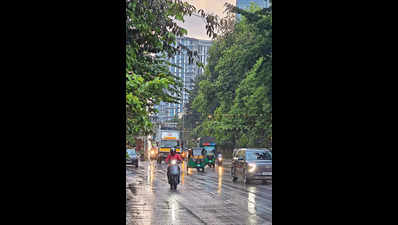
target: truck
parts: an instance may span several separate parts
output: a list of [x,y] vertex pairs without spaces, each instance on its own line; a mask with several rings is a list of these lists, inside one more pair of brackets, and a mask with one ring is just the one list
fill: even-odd
[[174,129],[160,128],[158,131],[157,136],[158,150],[156,158],[159,164],[167,157],[170,152],[171,148],[176,148],[176,152],[180,154],[182,153],[182,148],[181,144],[180,131]]

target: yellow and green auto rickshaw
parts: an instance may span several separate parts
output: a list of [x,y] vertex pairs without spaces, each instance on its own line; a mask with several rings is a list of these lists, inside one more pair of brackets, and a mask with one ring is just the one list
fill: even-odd
[[211,137],[208,136],[200,138],[199,147],[200,147],[206,151],[206,163],[210,168],[214,168],[215,167],[216,155],[216,141],[214,137]]
[[203,149],[199,147],[194,147],[189,153],[187,166],[187,170],[188,172],[189,168],[195,168],[199,171],[203,172],[205,171],[205,167],[207,164],[206,155],[206,151],[203,151]]
[[206,164],[211,168],[215,168],[216,154],[216,148],[215,143],[206,143],[202,146],[201,147],[205,150],[206,154]]

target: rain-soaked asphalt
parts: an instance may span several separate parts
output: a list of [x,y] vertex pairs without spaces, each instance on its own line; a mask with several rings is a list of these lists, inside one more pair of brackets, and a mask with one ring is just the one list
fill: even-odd
[[230,174],[230,168],[226,167],[206,168],[205,174],[192,169],[191,168],[187,174],[184,162],[182,169],[181,182],[178,186],[176,191],[171,191],[167,181],[165,164],[158,165],[154,162],[141,162],[140,168],[128,167],[127,172],[127,182],[126,186],[127,190],[127,225],[156,224],[244,224],[272,224],[272,184],[265,185],[260,182],[255,182],[245,185],[239,181],[233,183]]

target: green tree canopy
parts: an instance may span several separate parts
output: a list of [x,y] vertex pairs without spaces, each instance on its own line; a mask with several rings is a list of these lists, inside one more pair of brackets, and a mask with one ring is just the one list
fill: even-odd
[[126,104],[127,116],[126,127],[128,136],[134,135],[147,134],[151,133],[152,127],[150,116],[157,112],[153,107],[162,101],[172,103],[178,103],[181,95],[182,84],[179,78],[175,76],[169,71],[168,66],[174,66],[168,62],[167,58],[173,56],[177,53],[183,50],[188,51],[189,56],[192,63],[196,53],[191,51],[184,46],[176,45],[176,38],[186,35],[187,31],[177,25],[176,21],[183,21],[185,16],[190,16],[194,13],[198,13],[206,18],[207,23],[206,28],[209,36],[216,37],[215,30],[218,25],[218,17],[206,14],[203,10],[197,10],[194,6],[180,0],[126,0],[127,7],[126,10],[126,35]]
[[[223,35],[218,38],[209,51],[209,63],[205,69],[205,73],[198,79],[192,102],[190,104],[194,112],[198,112],[200,116],[200,124],[194,128],[194,137],[209,136],[214,136],[219,144],[226,147],[265,147],[271,145],[272,133],[272,9],[259,9],[254,6],[248,11],[237,8],[231,5],[227,5],[227,10],[242,14],[242,19],[231,28],[225,29]],[[208,115],[212,115],[209,119]]]

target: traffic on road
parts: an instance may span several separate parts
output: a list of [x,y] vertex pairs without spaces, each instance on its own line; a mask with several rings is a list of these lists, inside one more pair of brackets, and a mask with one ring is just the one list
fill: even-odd
[[[170,188],[167,172],[168,165],[164,163],[159,164],[156,160],[140,162],[138,168],[128,164],[126,174],[127,208],[126,206],[127,225],[140,224],[272,224],[272,158],[268,151],[262,149],[248,150],[241,149],[236,156],[247,154],[248,158],[244,160],[224,160],[222,165],[217,165],[213,168],[207,166],[204,172],[195,168],[188,168],[188,161],[184,160],[180,163],[181,170],[178,188]],[[251,179],[247,176],[236,176],[240,163],[247,162],[260,168],[260,174],[267,173],[267,182],[263,183],[264,178],[259,180]],[[270,164],[270,173],[263,169],[263,164],[266,168]]]
[[[126,174],[126,213],[127,225],[164,224],[183,225],[208,224],[272,224],[272,111],[272,0],[237,0],[232,4],[227,0],[174,1],[154,0],[127,1],[126,19],[126,149],[136,149],[128,154]],[[188,21],[195,18],[196,22]]]

